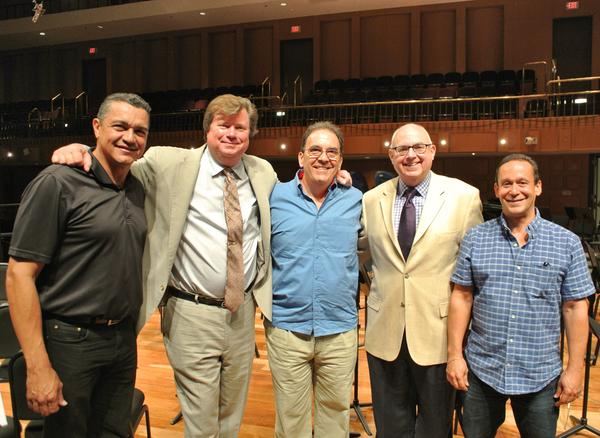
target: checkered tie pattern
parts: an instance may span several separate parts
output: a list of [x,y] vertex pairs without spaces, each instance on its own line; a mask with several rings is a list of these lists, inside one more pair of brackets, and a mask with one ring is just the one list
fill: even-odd
[[236,181],[231,168],[226,167],[223,171],[225,176],[223,192],[224,196],[224,207],[227,226],[227,277],[225,291],[225,307],[233,313],[241,306],[244,300],[244,275],[243,252],[243,221],[238,194]]
[[402,211],[398,231],[398,240],[405,260],[407,259],[410,253],[415,234],[416,222],[416,212],[415,207],[412,201],[413,197],[418,193],[415,187],[409,187],[405,193],[407,198]]

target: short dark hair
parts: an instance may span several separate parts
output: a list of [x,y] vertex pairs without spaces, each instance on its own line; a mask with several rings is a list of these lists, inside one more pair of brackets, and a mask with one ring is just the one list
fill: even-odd
[[250,137],[254,136],[258,131],[257,127],[258,121],[258,113],[254,104],[249,99],[231,94],[226,94],[216,97],[211,101],[206,109],[204,116],[203,125],[205,141],[212,122],[216,114],[227,116],[237,115],[242,109],[245,109],[248,115],[250,124]]
[[339,127],[332,123],[328,121],[320,121],[312,124],[308,127],[304,134],[302,139],[301,152],[304,153],[307,140],[310,135],[314,132],[321,129],[328,130],[334,133],[338,139],[340,147],[340,156],[342,156],[343,150],[343,146],[344,140],[343,135]]
[[106,97],[101,104],[97,113],[97,117],[101,125],[109,113],[112,103],[117,102],[124,102],[138,108],[144,109],[148,115],[148,124],[150,124],[150,117],[151,107],[143,98],[136,94],[130,93],[115,93]]
[[500,168],[505,164],[511,161],[525,161],[531,164],[534,172],[534,183],[537,184],[540,180],[539,170],[536,162],[530,157],[524,154],[518,153],[514,153],[508,155],[503,158],[496,169],[495,176],[495,183],[497,184],[499,183],[498,178]]

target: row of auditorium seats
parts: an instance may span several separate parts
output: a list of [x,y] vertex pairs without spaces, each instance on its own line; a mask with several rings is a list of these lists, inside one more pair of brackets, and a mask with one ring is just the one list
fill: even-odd
[[512,94],[518,94],[521,90],[521,85],[525,86],[522,94],[534,94],[536,86],[535,70],[526,69],[523,76],[523,70],[503,70],[499,72],[491,70],[480,72],[469,71],[462,74],[458,72],[423,74],[405,75],[372,77],[325,80],[320,80],[315,83],[311,92],[313,94],[345,92],[351,93],[358,90],[366,91],[381,90],[425,89],[430,88],[438,89],[452,87],[456,89],[462,87],[479,87],[483,86],[494,87],[503,87]]

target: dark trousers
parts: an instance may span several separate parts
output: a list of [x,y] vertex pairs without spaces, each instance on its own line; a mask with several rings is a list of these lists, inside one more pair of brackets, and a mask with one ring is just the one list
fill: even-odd
[[398,358],[391,362],[386,361],[367,353],[370,376],[374,418],[377,431],[377,438],[449,438],[451,431],[456,390],[450,385],[446,378],[446,364],[423,366],[416,364],[411,358],[404,339]]
[[128,318],[116,325],[72,324],[53,319],[44,320],[46,346],[51,364],[63,384],[63,396],[69,405],[59,408],[58,412],[45,418],[44,438],[128,437],[137,364],[137,355],[136,340],[133,318]]
[[524,438],[546,438],[555,437],[559,412],[559,407],[555,406],[556,400],[553,396],[556,392],[560,375],[551,381],[547,386],[537,392],[519,395],[508,395],[500,393],[483,382],[470,370],[468,376],[469,387],[467,391],[462,393],[463,413],[462,427],[465,438],[492,438],[496,436],[497,429],[505,422],[506,400],[510,399],[513,412],[520,435]]

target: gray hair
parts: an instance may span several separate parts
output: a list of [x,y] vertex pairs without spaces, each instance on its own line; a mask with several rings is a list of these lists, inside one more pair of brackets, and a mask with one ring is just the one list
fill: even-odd
[[151,108],[149,104],[142,98],[139,95],[131,93],[115,93],[106,97],[100,106],[98,112],[97,117],[101,125],[104,120],[109,114],[111,105],[115,102],[123,102],[131,105],[134,107],[143,109],[147,112],[149,121],[148,122],[149,125],[150,121],[150,116]]
[[328,130],[335,134],[338,139],[340,147],[340,156],[342,156],[344,139],[341,131],[339,127],[332,123],[328,121],[320,121],[310,125],[305,132],[302,139],[301,152],[304,153],[307,140],[310,135],[314,132],[321,129]]

